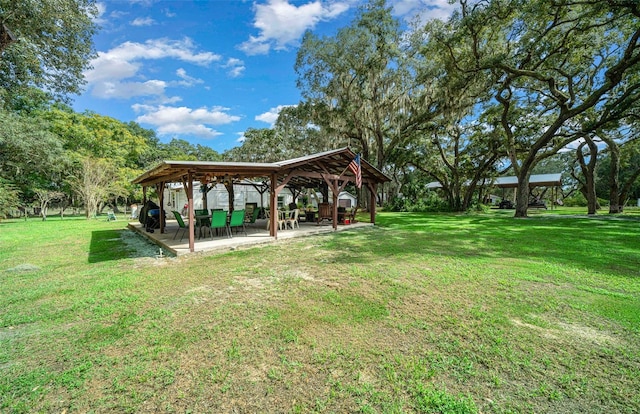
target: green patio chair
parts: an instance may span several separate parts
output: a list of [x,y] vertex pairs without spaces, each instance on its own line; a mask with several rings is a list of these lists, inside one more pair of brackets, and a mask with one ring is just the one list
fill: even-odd
[[[207,217],[197,218],[197,225],[203,226],[204,227],[208,227],[209,223],[209,218]],[[195,216],[207,216],[210,212],[206,209],[194,209]]]
[[213,240],[213,230],[224,229],[227,231],[227,237],[231,237],[229,229],[227,225],[227,212],[222,210],[217,211],[212,211],[211,219],[209,228],[211,237]]
[[[241,210],[235,210],[232,212],[228,227],[230,232],[234,228],[241,228],[245,235],[248,236],[245,226],[244,222],[245,214],[245,210],[243,209]],[[236,231],[239,232],[239,230]]]
[[174,215],[179,226],[179,228],[176,232],[173,239],[175,240],[175,237],[176,239],[178,233],[182,230],[182,235],[180,240],[181,242],[184,236],[184,235],[188,230],[188,224],[185,224],[185,223],[181,215],[178,211],[171,211]]

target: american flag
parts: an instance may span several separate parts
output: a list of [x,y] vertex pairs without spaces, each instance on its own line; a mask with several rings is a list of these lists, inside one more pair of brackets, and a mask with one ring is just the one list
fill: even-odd
[[348,167],[354,173],[356,181],[356,186],[361,189],[362,181],[361,170],[360,159],[360,155],[358,154],[350,163]]

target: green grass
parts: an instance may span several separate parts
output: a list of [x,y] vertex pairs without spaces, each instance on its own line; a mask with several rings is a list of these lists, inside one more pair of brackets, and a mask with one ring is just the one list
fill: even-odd
[[637,215],[585,217],[561,215],[572,210],[562,210],[532,213],[531,219],[511,219],[512,212],[494,211],[487,214],[437,214],[379,213],[377,227],[278,243],[274,245],[216,255],[158,259],[124,242],[124,223],[70,218],[0,222],[0,412],[250,412],[475,413],[640,412],[640,221]]

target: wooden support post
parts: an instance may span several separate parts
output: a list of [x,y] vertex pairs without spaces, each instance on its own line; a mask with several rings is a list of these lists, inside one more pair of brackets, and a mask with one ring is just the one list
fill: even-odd
[[338,199],[338,188],[337,182],[334,181],[334,183],[332,183],[332,202],[333,200],[332,209],[332,215],[333,229],[337,231],[338,217],[337,209]]
[[277,239],[278,211],[277,206],[277,194],[278,190],[277,181],[277,177],[276,173],[271,175],[270,198],[269,206],[270,210],[270,218],[269,216],[270,224],[270,236],[271,236]]
[[377,188],[376,184],[367,183],[367,187],[369,188],[370,194],[370,222],[375,225],[376,205],[376,196]]
[[165,182],[160,182],[157,186],[156,191],[158,192],[159,206],[160,207],[159,216],[160,223],[159,224],[160,228],[160,232],[162,235],[165,231],[164,225],[165,221],[164,206],[164,194]]
[[195,216],[194,211],[193,188],[193,178],[192,173],[193,172],[189,171],[187,177],[187,182],[186,180],[187,188],[188,209],[189,221],[189,251],[194,253],[195,249]]

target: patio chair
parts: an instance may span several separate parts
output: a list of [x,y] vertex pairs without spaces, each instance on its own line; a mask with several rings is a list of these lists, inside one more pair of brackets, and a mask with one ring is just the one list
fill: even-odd
[[[209,226],[209,218],[207,217],[202,217],[197,219],[197,224],[198,226],[207,227]],[[210,212],[206,209],[194,209],[195,216],[208,216]]]
[[[245,210],[244,209],[240,210],[234,210],[231,215],[228,227],[230,233],[235,226],[236,229],[241,228],[243,233],[244,231],[245,236],[248,236],[244,223],[245,214]],[[240,232],[237,229],[236,232]]]
[[227,237],[231,237],[227,223],[227,212],[222,210],[214,210],[211,215],[211,219],[209,227],[210,233],[211,238],[213,239],[213,230],[224,229],[227,231]]
[[328,203],[320,203],[318,206],[318,214],[317,223],[319,224],[324,220],[333,221],[333,218],[332,205]]
[[296,225],[299,229],[298,217],[299,215],[299,208],[298,210],[297,208],[293,210],[293,215],[285,219],[284,228],[286,229],[288,225],[289,227],[290,225],[292,229],[294,229]]
[[181,242],[184,236],[184,235],[188,230],[189,226],[184,222],[183,218],[179,212],[177,211],[171,211],[174,215],[179,226],[179,228],[176,232],[173,239],[175,240],[175,237],[176,239],[178,233],[182,230],[182,235],[180,240]]
[[117,218],[114,212],[110,211],[111,212],[107,212],[107,217],[106,221],[116,221],[117,219]]
[[277,221],[278,223],[278,228],[279,230],[286,229],[287,212],[282,210],[279,210],[277,211],[278,215]]

